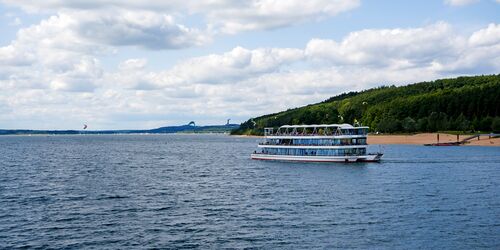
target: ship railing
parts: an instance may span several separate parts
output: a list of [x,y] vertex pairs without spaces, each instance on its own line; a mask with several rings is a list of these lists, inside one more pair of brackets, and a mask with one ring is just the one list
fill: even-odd
[[265,133],[265,136],[337,136],[356,135],[368,135],[365,133],[322,133],[324,134],[316,133],[280,133],[278,132],[273,134]]
[[344,146],[355,145],[353,146],[360,145],[367,145],[367,143],[360,144],[350,143],[331,144],[296,144],[290,143],[286,144],[271,143],[265,142],[263,143],[259,143],[259,145],[275,145],[292,146]]

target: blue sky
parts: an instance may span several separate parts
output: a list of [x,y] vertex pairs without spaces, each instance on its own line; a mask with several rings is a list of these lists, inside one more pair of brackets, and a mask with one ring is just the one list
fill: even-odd
[[184,124],[194,119],[199,124],[223,124],[228,117],[234,122],[242,122],[252,117],[316,102],[346,91],[361,90],[385,84],[403,85],[414,82],[467,75],[500,73],[500,3],[496,0],[393,1],[349,0],[274,1],[270,0],[229,1],[225,0],[204,1],[148,1],[88,0],[62,1],[2,0],[0,7],[0,128],[53,129],[79,129],[85,123],[92,129],[151,128],[166,125]]

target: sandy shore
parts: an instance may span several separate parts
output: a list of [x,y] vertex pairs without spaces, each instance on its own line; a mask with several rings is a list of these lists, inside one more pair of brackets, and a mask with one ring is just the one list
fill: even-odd
[[[420,133],[422,134],[408,135],[368,135],[368,144],[405,144],[420,145],[437,142],[437,133]],[[480,136],[479,140],[476,138],[470,141],[470,143],[464,144],[470,146],[500,146],[500,138],[490,139],[486,136]],[[440,137],[440,142],[457,142],[457,136],[455,135],[439,133]],[[235,137],[258,138],[264,138],[261,136],[235,135]],[[470,136],[471,135],[459,135],[459,141]]]
[[[408,144],[421,145],[429,143],[437,143],[437,133],[421,133],[423,134],[407,135],[368,135],[368,144]],[[470,143],[464,145],[477,146],[500,146],[500,138],[490,139],[486,136],[480,136],[479,140],[476,138],[471,140]],[[457,135],[445,134],[439,133],[439,142],[457,142]],[[459,140],[463,139],[471,135],[459,135]]]

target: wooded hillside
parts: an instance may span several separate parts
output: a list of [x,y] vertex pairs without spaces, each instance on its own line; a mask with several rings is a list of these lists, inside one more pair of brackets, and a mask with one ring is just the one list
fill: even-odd
[[323,102],[251,119],[241,124],[240,128],[233,131],[232,134],[263,134],[263,127],[276,127],[287,124],[315,124],[338,123],[352,123],[356,121],[368,126],[374,131],[394,133],[395,132],[414,132],[457,131],[489,131],[500,132],[500,75],[461,77],[453,79],[443,79],[430,82],[423,82],[399,87],[393,86],[384,86],[359,92],[345,93],[331,98]]

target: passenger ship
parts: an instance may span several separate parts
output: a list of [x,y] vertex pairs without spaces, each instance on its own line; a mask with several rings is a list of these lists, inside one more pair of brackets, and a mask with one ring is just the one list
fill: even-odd
[[252,159],[261,160],[275,160],[290,161],[313,162],[379,162],[382,156],[382,153],[367,154],[367,137],[368,127],[362,126],[353,126],[349,124],[326,124],[322,125],[285,125],[280,127],[274,132],[274,128],[264,128],[265,139],[263,143],[259,143],[258,147],[260,152],[255,151],[251,156]]

